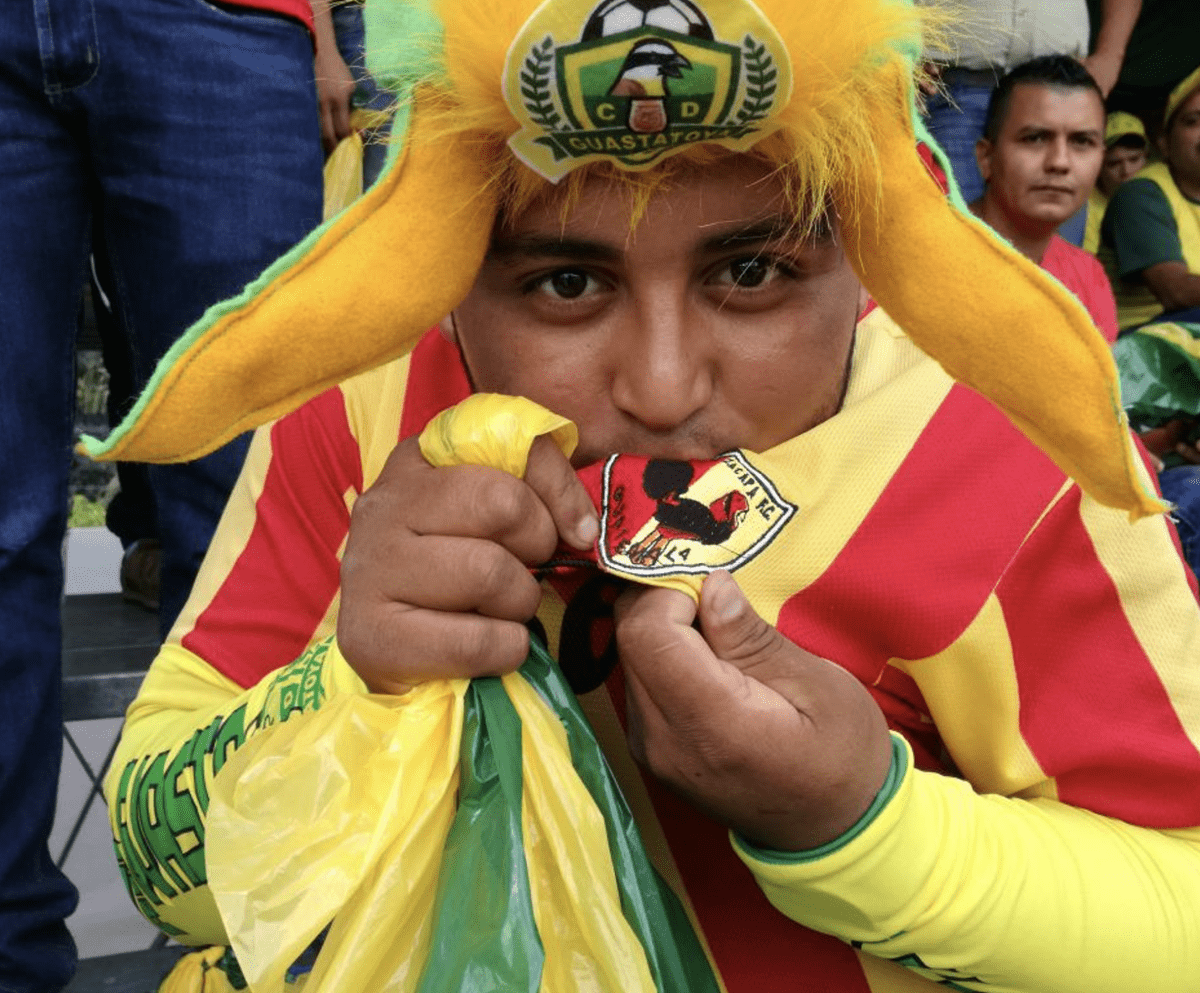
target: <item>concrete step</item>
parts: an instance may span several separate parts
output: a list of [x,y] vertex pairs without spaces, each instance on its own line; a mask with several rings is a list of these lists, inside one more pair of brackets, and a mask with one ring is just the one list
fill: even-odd
[[76,976],[63,993],[156,993],[160,984],[179,958],[190,950],[174,946],[105,956],[80,961]]

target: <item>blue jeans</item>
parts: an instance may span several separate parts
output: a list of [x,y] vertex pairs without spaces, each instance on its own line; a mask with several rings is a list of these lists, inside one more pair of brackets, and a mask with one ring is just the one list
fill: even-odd
[[1195,574],[1200,575],[1200,466],[1180,466],[1166,469],[1159,476],[1159,482],[1163,497],[1173,503],[1175,507],[1170,516],[1176,526],[1186,562]]
[[993,86],[964,81],[956,77],[955,70],[947,70],[942,82],[943,91],[928,97],[925,110],[926,126],[945,154],[963,197],[968,204],[983,196],[984,183],[976,162],[975,145],[983,132],[987,109]]
[[[93,239],[111,262],[116,317],[129,336],[136,377],[143,380],[176,337],[212,303],[233,294],[320,221],[321,148],[310,37],[300,23],[279,15],[191,0],[0,0],[0,484],[0,831],[0,993],[45,993],[62,988],[74,970],[75,949],[63,921],[76,905],[75,889],[53,865],[45,844],[53,816],[61,749],[60,658],[61,544],[66,523],[68,466],[72,441],[76,314]],[[164,554],[163,617],[179,610],[240,465],[244,442],[192,464],[153,470]]]

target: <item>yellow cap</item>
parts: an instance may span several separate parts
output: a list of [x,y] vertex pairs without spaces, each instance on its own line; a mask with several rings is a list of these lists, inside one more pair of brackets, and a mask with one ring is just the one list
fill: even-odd
[[1146,132],[1145,127],[1141,119],[1130,113],[1118,111],[1109,114],[1106,119],[1105,140],[1106,147],[1110,146],[1120,138],[1130,135],[1140,136],[1144,145],[1146,141]]
[[1164,123],[1169,126],[1173,116],[1182,104],[1191,96],[1193,92],[1200,88],[1200,66],[1175,87],[1169,95],[1164,116]]

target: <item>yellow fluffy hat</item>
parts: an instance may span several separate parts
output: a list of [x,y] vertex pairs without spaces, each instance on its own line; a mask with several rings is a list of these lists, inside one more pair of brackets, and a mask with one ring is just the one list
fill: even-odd
[[1163,507],[1144,486],[1122,413],[1114,365],[1104,340],[1074,296],[970,215],[956,190],[944,197],[918,153],[918,140],[929,142],[914,106],[914,76],[930,14],[905,0],[445,0],[368,0],[368,63],[376,79],[398,93],[397,137],[385,174],[362,199],[313,233],[236,298],[212,307],[166,356],[136,407],[104,444],[86,438],[84,450],[95,458],[162,462],[191,460],[306,401],[335,383],[404,354],[467,295],[481,264],[498,210],[518,208],[548,187],[598,169],[648,189],[677,157],[711,156],[716,146],[768,157],[790,177],[801,225],[831,202],[840,220],[848,257],[871,296],[953,377],[990,398],[1020,429],[1098,500],[1141,517]]

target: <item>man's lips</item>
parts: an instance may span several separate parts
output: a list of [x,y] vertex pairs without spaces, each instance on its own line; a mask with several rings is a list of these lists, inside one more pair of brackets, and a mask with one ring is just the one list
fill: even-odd
[[1032,188],[1032,192],[1042,192],[1069,195],[1074,195],[1075,189],[1061,186],[1041,185]]

